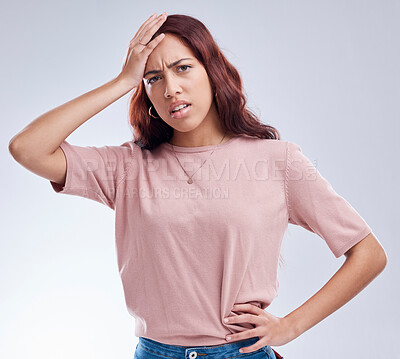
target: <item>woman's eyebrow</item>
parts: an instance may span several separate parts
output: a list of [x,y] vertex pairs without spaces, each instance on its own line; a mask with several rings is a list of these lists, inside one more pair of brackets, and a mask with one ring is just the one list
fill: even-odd
[[[166,66],[169,68],[170,68],[176,65],[182,61],[185,60],[194,60],[191,58],[183,58],[181,59],[176,61]],[[154,74],[162,72],[162,70],[153,70],[146,72],[147,73],[143,76],[145,77],[150,74]]]

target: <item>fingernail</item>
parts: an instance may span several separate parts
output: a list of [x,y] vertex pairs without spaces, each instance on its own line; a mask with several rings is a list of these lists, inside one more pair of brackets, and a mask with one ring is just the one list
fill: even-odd
[[224,322],[226,323],[230,320],[228,318],[224,318]]
[[231,340],[231,337],[229,336],[226,337],[227,340]]

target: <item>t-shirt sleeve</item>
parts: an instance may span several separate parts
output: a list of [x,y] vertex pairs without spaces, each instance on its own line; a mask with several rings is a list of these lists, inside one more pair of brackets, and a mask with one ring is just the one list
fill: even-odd
[[87,198],[103,204],[114,210],[116,197],[116,190],[119,184],[124,178],[126,171],[132,160],[133,151],[132,143],[129,141],[119,146],[105,146],[101,147],[72,145],[64,140],[60,145],[66,159],[67,165],[65,185],[50,181],[52,187],[56,193],[69,194]]
[[289,223],[301,226],[323,238],[337,259],[349,249],[367,236],[372,231],[370,227],[354,208],[341,196],[333,189],[331,184],[324,178],[312,163],[303,153],[301,148],[298,144],[287,141],[286,154],[286,180],[285,186],[288,212],[289,214]]

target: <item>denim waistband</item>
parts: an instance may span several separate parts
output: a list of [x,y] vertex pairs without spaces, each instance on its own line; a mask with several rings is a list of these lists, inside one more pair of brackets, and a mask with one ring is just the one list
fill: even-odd
[[272,348],[268,345],[249,353],[240,353],[239,349],[243,347],[247,347],[255,343],[259,340],[259,337],[254,337],[230,343],[206,346],[184,346],[165,344],[146,337],[138,337],[139,341],[138,345],[141,345],[144,349],[154,353],[154,354],[171,358],[200,359],[220,359],[224,358],[246,356],[262,351],[266,352],[270,356],[272,352]]

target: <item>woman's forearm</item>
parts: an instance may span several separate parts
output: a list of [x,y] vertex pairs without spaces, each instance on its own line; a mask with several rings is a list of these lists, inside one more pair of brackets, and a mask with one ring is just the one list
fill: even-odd
[[343,264],[327,283],[315,294],[301,306],[285,316],[289,327],[294,331],[294,336],[297,337],[318,323],[344,305],[365,288],[384,268],[386,264],[386,255],[383,249],[377,243],[371,234],[364,239],[363,250],[356,251],[350,256],[348,256]]
[[64,140],[75,130],[89,119],[124,95],[132,89],[122,80],[118,76],[103,85],[63,104],[43,114],[30,123],[22,130],[11,139],[9,147],[12,154],[26,157],[38,157],[48,155],[54,153],[63,140]]

